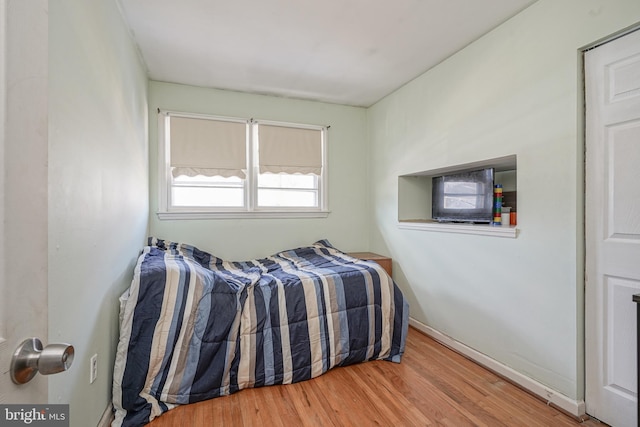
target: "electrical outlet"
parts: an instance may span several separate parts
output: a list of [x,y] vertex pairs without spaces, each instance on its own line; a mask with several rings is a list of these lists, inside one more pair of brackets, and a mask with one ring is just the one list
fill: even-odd
[[99,355],[95,354],[91,357],[90,362],[90,383],[94,383],[95,381],[97,376],[98,362],[97,358],[98,356]]

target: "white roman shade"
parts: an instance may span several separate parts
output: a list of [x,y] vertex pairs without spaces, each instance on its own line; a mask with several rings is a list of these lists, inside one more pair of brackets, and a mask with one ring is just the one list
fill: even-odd
[[170,163],[173,177],[185,175],[190,177],[200,175],[208,176],[237,177],[244,179],[247,166],[246,155],[246,123],[239,122],[176,116],[170,116]]
[[322,170],[322,131],[318,129],[299,128],[260,124],[258,129],[259,147],[259,173],[266,173],[311,174],[320,175]]

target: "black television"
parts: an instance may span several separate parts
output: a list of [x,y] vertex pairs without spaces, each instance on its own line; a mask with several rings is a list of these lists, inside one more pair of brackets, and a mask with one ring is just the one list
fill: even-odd
[[492,223],[493,217],[493,208],[494,168],[486,168],[467,172],[453,173],[432,178],[432,218],[440,222]]

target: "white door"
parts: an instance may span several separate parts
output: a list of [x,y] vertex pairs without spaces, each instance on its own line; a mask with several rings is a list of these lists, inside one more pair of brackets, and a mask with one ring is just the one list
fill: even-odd
[[18,386],[11,381],[9,371],[11,356],[25,338],[36,337],[48,345],[47,318],[47,214],[48,187],[46,162],[48,153],[47,111],[48,27],[47,0],[0,0],[0,404],[48,404],[47,378],[39,374],[29,383]]
[[611,425],[620,427],[637,425],[636,304],[632,302],[632,296],[640,293],[640,31],[636,31],[587,52],[585,56],[586,108],[586,258],[585,318],[586,406],[587,413]]

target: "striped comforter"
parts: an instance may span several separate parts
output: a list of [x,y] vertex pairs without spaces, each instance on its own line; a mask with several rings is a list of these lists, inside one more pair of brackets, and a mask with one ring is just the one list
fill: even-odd
[[243,262],[227,262],[188,245],[151,239],[137,262],[131,287],[121,298],[120,337],[116,357],[113,382],[114,426],[136,426],[145,424],[173,407],[229,394],[245,388],[297,382],[315,377],[334,367],[376,359],[399,362],[404,350],[408,321],[408,305],[402,293],[379,265],[353,258],[322,241],[310,246],[282,252],[267,258]]

